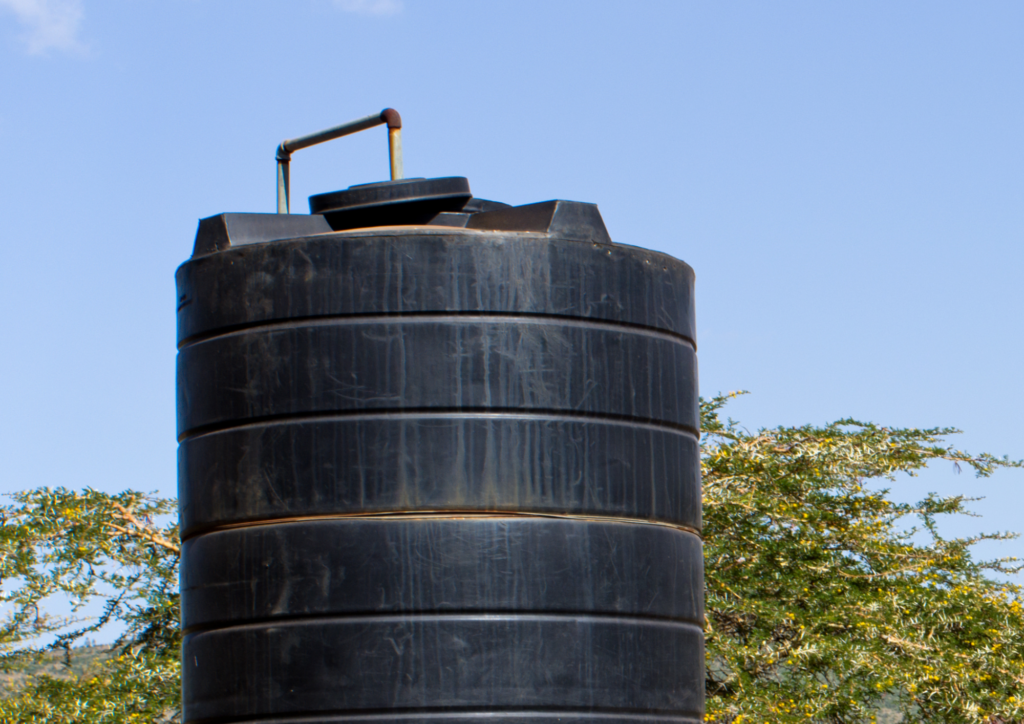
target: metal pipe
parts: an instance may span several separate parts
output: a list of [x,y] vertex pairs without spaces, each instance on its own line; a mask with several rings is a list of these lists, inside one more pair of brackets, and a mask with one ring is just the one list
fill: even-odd
[[401,127],[396,128],[389,128],[389,151],[391,180],[399,180],[404,178],[403,167],[401,132]]
[[278,146],[276,154],[277,164],[277,213],[282,214],[290,213],[290,160],[292,152],[380,125],[387,124],[389,131],[389,151],[391,179],[396,180],[403,178],[403,168],[401,138],[401,118],[397,110],[386,108],[378,114],[372,115],[317,132],[284,141]]
[[290,183],[289,184],[290,162],[289,158],[282,159],[279,148],[277,168],[277,214],[289,214],[289,207]]

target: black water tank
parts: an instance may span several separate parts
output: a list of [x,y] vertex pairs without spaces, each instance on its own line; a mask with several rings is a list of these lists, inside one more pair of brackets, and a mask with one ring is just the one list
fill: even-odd
[[[193,257],[178,270],[178,406],[180,511],[182,536],[183,697],[185,722],[483,722],[697,722],[702,719],[704,678],[700,479],[692,269],[664,254],[611,242],[595,205],[560,201],[516,207],[471,199],[423,213],[423,200],[413,192],[417,226],[384,226],[404,217],[387,203],[346,216],[345,199],[378,191],[314,197],[310,204],[324,215],[225,214],[201,221]],[[376,226],[347,230],[346,217]]]

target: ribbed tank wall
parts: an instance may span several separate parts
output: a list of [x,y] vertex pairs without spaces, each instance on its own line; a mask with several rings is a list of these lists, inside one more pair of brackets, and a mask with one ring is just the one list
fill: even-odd
[[194,257],[178,270],[178,390],[179,484],[182,537],[183,696],[185,722],[467,722],[698,722],[703,711],[704,662],[698,418],[692,269],[676,259],[640,248],[569,240],[554,234],[491,232],[435,226],[350,231],[246,245]]

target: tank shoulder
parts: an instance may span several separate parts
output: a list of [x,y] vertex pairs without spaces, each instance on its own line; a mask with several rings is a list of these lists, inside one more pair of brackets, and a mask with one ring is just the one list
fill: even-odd
[[199,220],[192,257],[202,256],[235,247],[284,239],[303,237],[333,232],[325,218],[319,215],[255,213],[224,213]]

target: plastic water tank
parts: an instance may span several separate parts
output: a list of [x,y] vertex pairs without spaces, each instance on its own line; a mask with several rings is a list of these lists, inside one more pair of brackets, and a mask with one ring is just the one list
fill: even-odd
[[704,678],[700,473],[692,269],[665,254],[611,242],[595,205],[560,200],[518,207],[472,199],[466,179],[414,179],[359,187],[311,198],[311,215],[225,214],[201,220],[192,257],[177,271],[179,487],[182,537],[183,700],[185,722],[438,722],[697,722],[702,719]]

